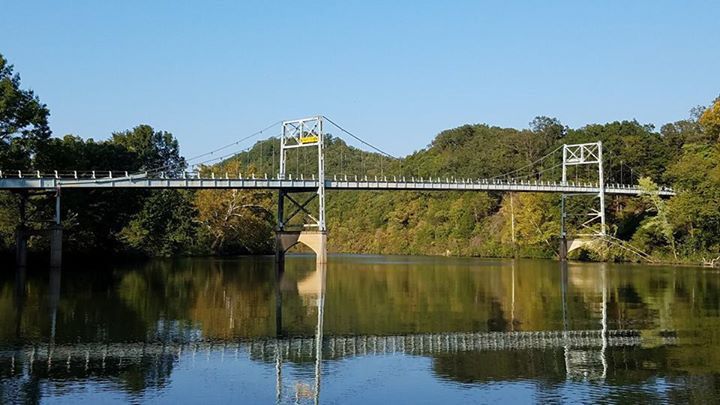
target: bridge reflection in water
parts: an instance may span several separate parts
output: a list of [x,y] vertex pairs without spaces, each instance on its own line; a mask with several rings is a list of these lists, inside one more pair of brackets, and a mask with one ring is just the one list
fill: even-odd
[[[246,338],[207,338],[200,329],[192,333],[177,333],[154,337],[145,342],[124,342],[105,339],[85,339],[79,343],[55,342],[61,282],[60,269],[52,269],[49,278],[47,299],[50,330],[47,341],[29,344],[19,338],[18,343],[0,349],[0,372],[5,376],[22,380],[34,379],[38,376],[88,377],[92,375],[111,375],[129,367],[139,366],[170,370],[175,363],[188,355],[194,361],[212,361],[236,358],[247,358],[262,362],[274,362],[276,373],[276,400],[280,402],[296,397],[306,397],[317,402],[321,391],[322,362],[351,357],[400,354],[426,356],[506,351],[550,350],[561,349],[563,353],[565,373],[568,379],[593,380],[607,378],[608,366],[607,349],[613,347],[638,347],[647,345],[647,334],[639,330],[612,330],[608,328],[608,291],[605,265],[600,270],[600,283],[595,288],[600,290],[601,301],[590,305],[592,311],[599,312],[600,322],[595,329],[571,330],[571,314],[568,308],[568,263],[560,263],[563,329],[559,330],[535,331],[516,331],[515,305],[517,273],[515,260],[511,266],[510,304],[510,323],[507,331],[487,332],[410,333],[387,335],[323,335],[327,285],[327,264],[317,264],[315,270],[296,280],[287,280],[284,276],[284,262],[277,265],[274,285],[275,303],[275,337]],[[283,287],[292,282],[304,306],[316,313],[315,331],[312,336],[287,335],[283,327]],[[286,375],[284,369],[288,361],[296,367],[313,364],[314,380]],[[25,269],[20,269],[16,277],[15,292],[18,313],[24,311]],[[674,334],[650,337],[652,345],[675,343]],[[17,323],[15,335],[22,338],[22,327]]]

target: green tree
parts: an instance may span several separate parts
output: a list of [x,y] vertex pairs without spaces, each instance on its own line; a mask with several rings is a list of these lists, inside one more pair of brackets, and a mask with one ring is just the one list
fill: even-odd
[[20,75],[13,72],[13,68],[0,53],[0,140],[6,142],[13,137],[20,137],[30,140],[44,140],[50,137],[51,133],[48,123],[49,110],[39,99],[32,90],[24,90],[20,88]]
[[[11,170],[26,170],[32,168],[32,158],[40,146],[50,137],[51,133],[48,123],[49,110],[31,90],[21,88],[20,74],[14,73],[12,65],[0,53],[0,170],[7,172]],[[2,195],[0,199],[0,215],[3,219],[0,230],[4,234],[0,239],[5,240],[9,246],[12,233],[16,226],[28,217],[20,218],[22,213],[27,212],[31,214],[37,211],[36,206],[27,204],[28,199],[18,199],[13,196]],[[6,243],[0,242],[0,247]],[[19,210],[19,203],[23,208]]]
[[22,89],[19,74],[13,72],[13,67],[0,53],[0,168],[7,169],[29,169],[31,165],[31,157],[38,145],[48,139],[51,133],[48,123],[49,110],[46,105],[42,103],[32,90]]
[[137,157],[136,165],[133,169],[175,174],[180,172],[185,169],[186,165],[185,159],[180,154],[178,142],[171,133],[163,131],[155,131],[150,125],[140,125],[130,130],[114,133],[112,137],[112,142],[116,144],[124,146],[127,150],[134,153]]
[[0,53],[0,168],[5,170],[12,169],[29,169],[31,165],[31,157],[38,144],[49,138],[51,133],[48,123],[49,110],[46,105],[42,103],[32,90],[22,89],[19,74],[13,72],[13,67]]
[[[204,233],[209,241],[208,245],[211,252],[219,254],[260,254],[272,252],[273,242],[272,236],[274,219],[271,213],[273,202],[269,195],[234,189],[228,190],[208,189],[198,191],[195,197],[194,203],[198,213],[197,220],[201,225]],[[213,170],[220,172],[239,173],[241,168],[237,158],[214,167],[202,169],[207,173]]]
[[530,123],[531,131],[526,131],[516,132],[506,137],[506,144],[509,149],[516,154],[522,157],[522,166],[531,166],[535,176],[539,178],[539,172],[543,163],[540,159],[552,150],[552,148],[566,135],[566,128],[555,118],[543,117],[537,117]]
[[701,255],[706,252],[717,253],[720,249],[720,145],[707,145],[699,143],[695,143],[684,146],[681,156],[668,168],[667,177],[679,191],[677,195],[668,202],[668,207],[671,219],[678,232],[682,242],[682,247],[687,255]]
[[703,129],[708,135],[712,139],[713,139],[720,143],[720,97],[718,97],[711,106],[707,108],[699,118],[699,122]]
[[668,151],[659,133],[655,132],[653,125],[643,125],[634,120],[627,121],[588,125],[578,129],[569,130],[565,142],[570,143],[578,143],[602,141],[603,145],[605,174],[607,183],[635,181],[644,176],[650,177],[655,181],[661,181],[663,173],[672,156]]
[[659,186],[648,177],[644,177],[639,180],[639,185],[642,192],[641,196],[649,206],[648,211],[657,213],[656,215],[648,218],[641,224],[641,228],[648,231],[651,234],[660,234],[669,245],[674,258],[676,261],[678,258],[675,239],[672,226],[669,220],[667,207],[665,201],[659,196]]
[[[62,212],[63,224],[66,230],[66,242],[64,248],[67,253],[90,252],[119,252],[125,249],[124,242],[117,236],[141,208],[149,192],[145,190],[82,190],[64,189],[62,197]],[[77,136],[67,135],[62,138],[51,138],[42,144],[35,156],[35,167],[39,170],[49,172],[57,170],[67,175],[75,171],[80,174],[92,171],[102,171],[111,168],[121,169],[132,168],[136,161],[136,155],[120,145],[107,141],[96,142],[92,139],[84,140]],[[43,212],[40,218],[53,218],[54,205],[52,199],[44,198],[38,202]]]
[[[559,213],[557,206],[558,200],[556,196],[544,194],[530,193],[518,193],[513,195],[507,194],[504,199],[500,213],[504,219],[504,230],[503,235],[505,244],[512,241],[512,217],[514,213],[515,238],[519,246],[527,248],[531,247],[540,248],[553,255],[555,247],[552,241],[560,234]],[[509,198],[513,199],[511,206]]]
[[121,231],[120,236],[130,246],[148,255],[155,256],[169,256],[191,252],[193,248],[197,232],[196,213],[189,193],[175,190],[164,190],[153,193],[145,199],[143,206],[139,212],[135,214],[127,226]]

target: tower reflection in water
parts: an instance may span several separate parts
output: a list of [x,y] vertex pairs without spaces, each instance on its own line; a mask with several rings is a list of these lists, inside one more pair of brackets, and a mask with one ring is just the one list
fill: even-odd
[[[603,262],[600,272],[600,287],[601,292],[600,315],[600,347],[598,352],[591,347],[583,347],[583,343],[573,346],[570,336],[570,317],[568,305],[569,295],[569,273],[567,261],[561,261],[560,265],[561,277],[561,296],[562,304],[564,352],[565,368],[568,379],[598,379],[603,380],[607,377],[608,365],[606,354],[608,346],[607,291],[607,266]],[[600,365],[601,371],[596,369]]]
[[[317,319],[314,338],[314,380],[312,385],[306,381],[294,381],[292,393],[296,402],[303,398],[311,398],[315,404],[319,403],[321,383],[323,340],[323,327],[327,271],[327,263],[316,263],[316,269],[296,283],[296,288],[305,305],[315,306],[317,313]],[[276,334],[277,338],[275,342],[276,386],[276,403],[282,403],[285,399],[285,393],[287,389],[283,380],[283,351],[279,344],[280,340],[284,335],[282,327],[282,289],[285,263],[284,259],[276,262],[275,267],[276,280],[275,284],[276,304]]]

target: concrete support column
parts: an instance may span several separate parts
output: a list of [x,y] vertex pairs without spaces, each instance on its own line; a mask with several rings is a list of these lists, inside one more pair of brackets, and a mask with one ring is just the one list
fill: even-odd
[[567,238],[563,235],[560,239],[559,253],[559,257],[560,261],[567,261],[568,248],[567,245]]
[[283,240],[282,233],[278,231],[275,235],[275,259],[276,263],[283,263],[285,258],[285,251],[286,249],[284,245]]
[[315,250],[316,256],[316,263],[319,265],[323,265],[327,263],[327,232],[320,232],[318,236],[317,247]]
[[275,254],[276,262],[280,262],[284,261],[284,255],[286,248],[283,243],[281,235],[284,229],[284,203],[286,192],[283,190],[279,190],[278,197],[277,224],[275,242]]
[[27,244],[28,232],[24,226],[18,226],[15,233],[16,255],[16,265],[19,267],[25,267],[27,264]]
[[62,244],[63,230],[61,225],[56,224],[51,226],[48,232],[50,240],[50,267],[57,268],[61,267],[62,259]]

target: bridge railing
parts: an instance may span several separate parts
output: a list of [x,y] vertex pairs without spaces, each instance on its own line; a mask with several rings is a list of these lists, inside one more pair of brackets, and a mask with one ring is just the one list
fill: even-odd
[[50,171],[44,170],[0,170],[0,178],[8,179],[17,178],[41,178],[46,179],[50,178],[59,179],[85,179],[89,180],[103,178],[125,178],[143,175],[140,173],[134,173],[126,171],[110,170],[54,170]]
[[[154,173],[111,170],[0,170],[0,180],[40,180],[45,184],[51,183],[58,186],[83,184],[90,185],[94,182],[102,183],[115,182],[119,184],[130,181],[143,180],[150,181],[149,186],[157,180],[228,180],[232,181],[251,180],[281,182],[278,175],[258,174],[230,173],[226,172],[218,173],[213,172],[203,173],[195,171],[186,171],[178,173]],[[567,181],[565,185],[561,181],[551,180],[505,179],[487,178],[460,178],[436,176],[425,177],[402,176],[334,175],[326,178],[326,182],[337,188],[405,188],[403,187],[384,187],[380,185],[400,185],[404,184],[425,185],[458,185],[457,189],[471,189],[475,185],[483,185],[495,189],[491,186],[508,186],[510,191],[516,188],[538,187],[547,188],[553,187],[574,188],[584,192],[588,189],[599,189],[598,182],[576,181]],[[308,175],[287,173],[282,182],[302,182],[304,186],[317,182],[314,174]],[[611,183],[604,186],[606,191],[628,190],[636,194],[640,191],[639,185]],[[664,195],[674,195],[674,188],[661,186],[659,190]],[[429,189],[434,187],[420,187]]]

